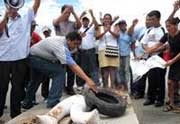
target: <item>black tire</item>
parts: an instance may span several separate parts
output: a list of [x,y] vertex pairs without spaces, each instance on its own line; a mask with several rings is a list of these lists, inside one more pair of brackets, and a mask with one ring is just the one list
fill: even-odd
[[87,91],[85,94],[85,100],[87,105],[92,109],[97,108],[97,110],[98,110],[100,114],[106,115],[112,117],[117,117],[121,116],[125,113],[127,105],[127,101],[123,97],[118,95],[114,92],[109,89],[105,88],[98,88],[98,93],[95,93],[91,91]]

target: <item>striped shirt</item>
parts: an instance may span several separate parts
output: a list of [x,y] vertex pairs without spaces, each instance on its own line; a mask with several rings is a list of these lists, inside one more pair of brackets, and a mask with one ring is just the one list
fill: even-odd
[[54,61],[60,61],[61,64],[65,64],[70,65],[76,64],[72,57],[71,58],[71,53],[68,48],[67,45],[65,37],[61,36],[52,36],[54,37],[49,37],[45,39],[42,40],[36,44],[31,47],[30,54],[36,56],[43,58],[47,60]]

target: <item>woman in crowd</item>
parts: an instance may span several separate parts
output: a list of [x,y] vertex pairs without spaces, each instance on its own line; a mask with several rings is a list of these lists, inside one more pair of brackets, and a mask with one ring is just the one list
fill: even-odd
[[175,88],[179,87],[180,75],[180,31],[178,29],[178,24],[180,21],[178,18],[168,18],[170,19],[166,20],[166,28],[168,32],[162,37],[159,43],[155,46],[147,50],[148,53],[152,54],[154,52],[158,51],[159,47],[160,49],[162,45],[163,44],[167,42],[169,43],[167,45],[170,50],[171,58],[168,62],[167,60],[166,66],[170,66],[170,68],[168,78],[168,97],[169,99],[167,103],[168,103],[164,111],[179,110],[180,110],[180,108],[176,107],[174,103],[174,94]]
[[118,46],[117,39],[119,35],[117,30],[112,31],[112,18],[111,14],[107,14],[109,13],[105,14],[102,21],[104,22],[97,32],[97,36],[96,36],[99,41],[98,52],[99,56],[98,54],[99,67],[100,66],[102,78],[103,84],[104,87],[108,87],[108,80],[110,75],[111,87],[113,87],[115,86],[115,82],[117,70],[117,68],[119,64],[119,58],[117,57],[109,57],[105,56],[105,53],[106,45],[117,46]]

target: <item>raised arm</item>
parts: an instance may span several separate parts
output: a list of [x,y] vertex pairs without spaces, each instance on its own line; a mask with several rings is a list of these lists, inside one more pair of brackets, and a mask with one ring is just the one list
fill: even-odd
[[36,14],[40,5],[41,1],[42,0],[34,0],[33,9],[35,14]]
[[68,16],[67,18],[67,14],[69,17],[71,10],[69,7],[66,7],[57,18],[53,20],[53,25],[55,26],[60,25],[58,24],[64,21],[67,20]]
[[[90,8],[89,12],[92,18],[92,24],[94,24],[96,30],[98,27],[98,23],[95,17],[94,16],[92,8],[91,10]],[[91,26],[91,25],[90,24],[90,26]]]
[[168,18],[173,18],[176,12],[179,10],[180,6],[180,0],[176,0],[173,5],[173,10],[171,14],[170,14]]
[[79,18],[75,12],[73,6],[70,6],[72,14],[74,17],[76,21],[75,20],[76,24],[76,28],[79,29],[81,26],[81,22]]
[[128,33],[131,37],[134,33],[134,28],[137,24],[138,23],[138,19],[134,19],[131,26],[130,26],[128,30]]
[[112,29],[110,27],[108,31],[112,34],[113,37],[117,39],[119,36],[119,32],[117,28],[114,28],[112,32]]
[[102,38],[106,33],[108,31],[107,27],[103,32],[101,32],[101,28],[104,28],[100,26],[99,26],[96,32],[96,39],[98,40]]

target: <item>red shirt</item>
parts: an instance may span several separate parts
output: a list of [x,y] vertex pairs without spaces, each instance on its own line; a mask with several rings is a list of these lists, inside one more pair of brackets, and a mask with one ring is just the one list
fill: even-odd
[[41,40],[42,40],[42,39],[39,34],[35,33],[37,32],[32,32],[31,41],[30,47],[37,43]]

